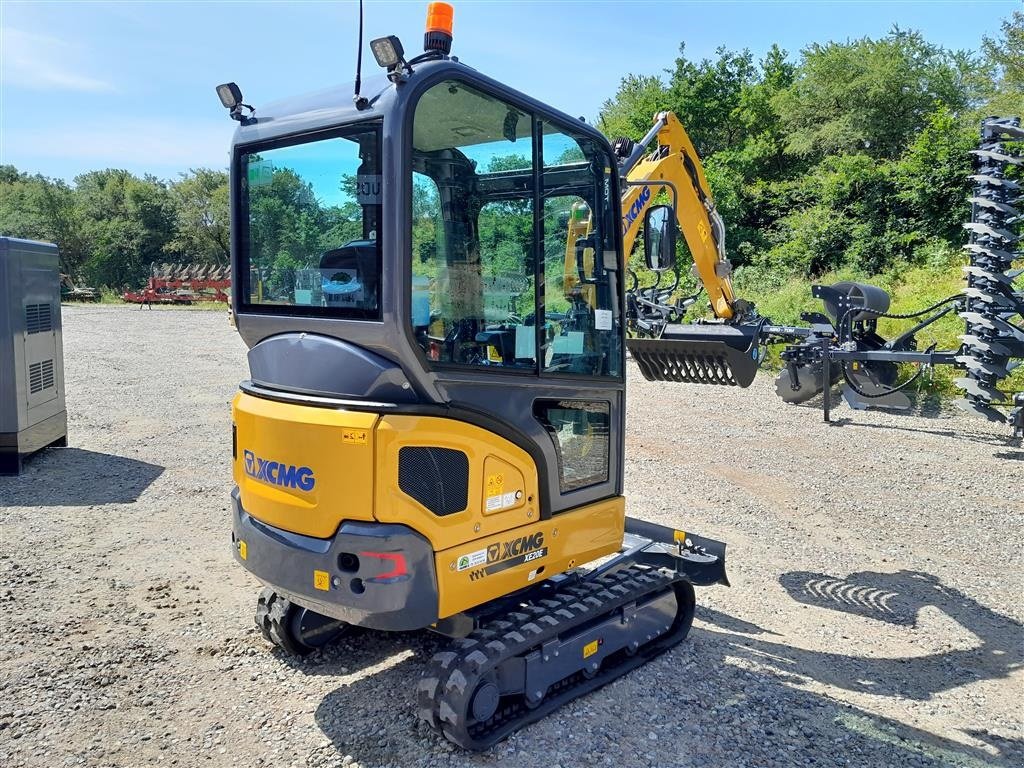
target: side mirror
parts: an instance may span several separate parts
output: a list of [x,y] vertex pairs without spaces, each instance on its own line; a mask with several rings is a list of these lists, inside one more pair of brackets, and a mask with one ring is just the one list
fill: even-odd
[[676,225],[674,212],[670,206],[664,205],[657,205],[650,208],[645,215],[644,226],[644,241],[645,259],[648,269],[659,273],[675,268]]

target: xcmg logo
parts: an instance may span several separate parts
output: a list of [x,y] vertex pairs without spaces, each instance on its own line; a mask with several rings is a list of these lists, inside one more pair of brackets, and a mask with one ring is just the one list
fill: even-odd
[[244,466],[246,474],[258,481],[273,485],[297,488],[303,491],[310,491],[314,488],[315,480],[313,471],[310,467],[304,466],[287,465],[279,462],[260,458],[249,450],[244,450]]
[[622,218],[622,234],[625,235],[629,230],[651,197],[651,190],[649,186],[644,186],[639,195]]

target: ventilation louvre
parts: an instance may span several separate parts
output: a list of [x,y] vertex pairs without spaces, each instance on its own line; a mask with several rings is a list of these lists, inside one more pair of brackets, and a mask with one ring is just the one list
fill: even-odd
[[35,394],[44,390],[54,387],[55,382],[54,375],[54,361],[51,359],[34,363],[29,365],[29,389],[31,394]]
[[25,305],[26,321],[26,331],[29,335],[53,330],[51,303],[38,303]]
[[469,462],[466,454],[458,450],[436,447],[402,447],[399,451],[399,488],[438,517],[457,513],[466,509],[468,500]]

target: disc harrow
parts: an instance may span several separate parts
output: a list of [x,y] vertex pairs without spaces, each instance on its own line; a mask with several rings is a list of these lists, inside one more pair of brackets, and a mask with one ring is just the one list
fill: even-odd
[[[999,389],[999,384],[1017,367],[1024,356],[1024,289],[1020,278],[1024,270],[1014,265],[1022,258],[1019,224],[1022,219],[1020,205],[1024,198],[1021,185],[1013,179],[1013,168],[1024,165],[1024,158],[1011,145],[1024,139],[1024,131],[1018,118],[993,118],[982,121],[980,147],[972,152],[976,159],[977,173],[973,175],[972,220],[964,226],[969,233],[969,243],[965,246],[970,262],[964,269],[966,284],[963,307],[959,314],[966,324],[960,351],[956,358],[957,365],[964,369],[964,376],[956,382],[965,395],[957,404],[967,411],[996,422],[1009,422],[1019,429],[1022,416],[1020,400]],[[1015,406],[1008,415],[999,407]]]

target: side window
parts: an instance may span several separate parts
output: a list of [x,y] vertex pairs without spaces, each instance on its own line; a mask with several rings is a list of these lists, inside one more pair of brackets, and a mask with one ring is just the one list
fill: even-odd
[[606,482],[609,474],[610,422],[610,404],[603,401],[580,401],[570,400],[542,401],[534,403],[535,416],[545,427],[551,436],[557,452],[560,489],[563,493]]
[[239,189],[242,211],[240,280],[242,284],[242,303],[245,307],[296,314],[376,320],[380,315],[382,242],[378,236],[382,194],[380,124],[361,124],[340,128],[327,138],[282,144],[278,141],[241,155]]
[[536,370],[535,263],[533,256],[533,207],[534,186],[532,116],[462,83],[446,80],[425,92],[418,103],[413,126],[412,320],[414,333],[427,358],[440,363]]
[[595,376],[618,376],[621,369],[621,317],[619,313],[617,257],[613,228],[615,224],[608,214],[613,209],[609,198],[611,168],[605,155],[588,137],[576,137],[544,125],[542,152],[544,163],[542,173],[545,334],[543,370],[554,373],[571,373]]

